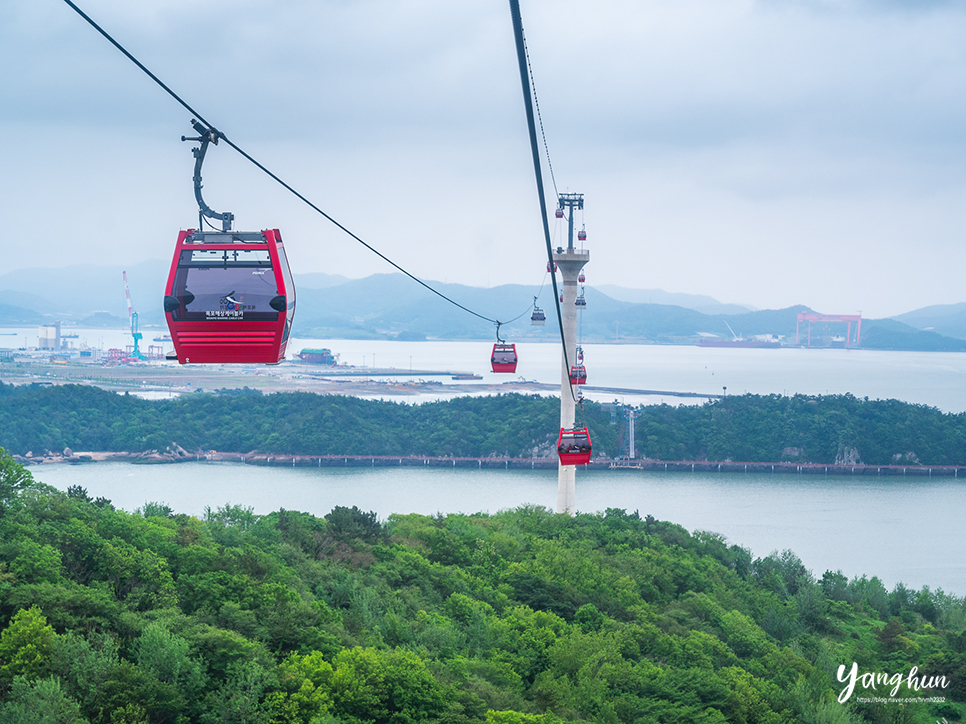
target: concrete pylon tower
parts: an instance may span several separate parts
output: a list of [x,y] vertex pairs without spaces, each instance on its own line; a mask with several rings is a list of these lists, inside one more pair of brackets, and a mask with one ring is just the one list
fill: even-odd
[[[573,428],[575,421],[575,407],[574,395],[570,383],[570,371],[567,364],[576,365],[576,350],[578,275],[590,258],[589,250],[574,248],[574,210],[583,210],[583,194],[559,194],[558,207],[567,218],[569,231],[567,248],[558,247],[552,256],[563,278],[561,308],[565,351],[561,352],[560,428]],[[576,466],[558,463],[558,494],[556,512],[574,515],[576,511],[575,490],[575,480]]]

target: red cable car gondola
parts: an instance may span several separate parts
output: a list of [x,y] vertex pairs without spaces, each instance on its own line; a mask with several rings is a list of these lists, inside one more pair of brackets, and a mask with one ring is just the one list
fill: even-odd
[[572,365],[570,372],[570,381],[571,385],[584,385],[587,381],[587,376],[585,366],[582,364]]
[[510,344],[499,342],[494,344],[491,356],[491,364],[492,372],[497,373],[515,373],[518,360],[515,344]]
[[560,218],[564,218],[564,213],[562,208],[557,208],[555,211],[555,218],[560,219]]
[[578,240],[581,241],[585,241],[587,237],[586,231],[582,229],[578,231]]
[[554,273],[558,271],[558,268],[556,262],[553,262],[553,265],[551,269],[551,263],[549,260],[547,263],[547,272],[550,273]]
[[[200,147],[192,149],[195,160],[194,189],[199,208],[199,230],[180,231],[167,281],[163,307],[179,363],[254,363],[277,364],[284,358],[295,310],[295,288],[278,228],[257,232],[232,232],[233,214],[215,212],[203,201],[201,169],[208,146],[224,136],[194,119],[191,123],[200,136],[181,139],[200,142]],[[220,220],[222,231],[203,231],[205,217]]]
[[589,464],[592,452],[592,447],[588,429],[575,427],[571,429],[561,428],[558,438],[558,455],[562,465],[584,465]]
[[586,278],[583,272],[581,271],[578,276],[578,282],[582,284],[583,283],[585,282]]
[[279,231],[275,229],[261,232],[180,232],[165,291],[164,310],[179,363],[257,363],[276,364],[283,360],[295,309],[295,290]]

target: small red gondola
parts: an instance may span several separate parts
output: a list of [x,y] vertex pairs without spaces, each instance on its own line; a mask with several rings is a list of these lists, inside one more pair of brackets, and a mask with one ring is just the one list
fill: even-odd
[[283,360],[295,310],[295,289],[279,230],[273,229],[260,232],[197,232],[190,230],[180,232],[165,291],[164,310],[179,363],[255,363],[276,364]]
[[515,373],[518,360],[515,344],[498,343],[493,346],[491,357],[491,364],[492,372],[497,373]]
[[554,262],[551,268],[551,263],[549,260],[547,263],[547,272],[550,273],[554,273],[558,271],[558,268],[556,262]]
[[587,381],[587,376],[585,366],[582,364],[572,365],[570,372],[570,383],[573,385],[584,385]]
[[581,271],[578,276],[578,282],[582,284],[583,283],[584,283],[586,279],[585,274]]
[[585,230],[582,230],[578,231],[578,240],[581,241],[585,241],[587,237],[586,231]]
[[562,465],[584,465],[589,464],[592,452],[592,447],[588,429],[585,427],[581,428],[575,427],[571,429],[561,428],[558,440],[558,455]]
[[564,213],[562,208],[557,208],[555,211],[555,218],[560,219],[560,218],[564,218]]

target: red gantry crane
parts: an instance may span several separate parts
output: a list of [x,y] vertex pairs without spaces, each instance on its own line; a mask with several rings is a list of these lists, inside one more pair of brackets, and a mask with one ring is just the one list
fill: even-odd
[[855,315],[829,315],[806,312],[802,312],[797,315],[796,335],[796,344],[800,344],[799,339],[800,325],[804,322],[808,322],[808,339],[807,346],[811,346],[811,326],[812,322],[821,323],[847,323],[847,328],[845,343],[846,348],[851,347],[851,330],[852,322],[856,322],[857,326],[855,346],[860,346],[861,328],[861,314]]

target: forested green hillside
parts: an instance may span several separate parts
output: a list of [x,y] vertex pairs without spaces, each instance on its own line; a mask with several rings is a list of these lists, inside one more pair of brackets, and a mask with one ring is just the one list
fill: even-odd
[[[82,386],[37,388],[0,385],[0,445],[17,454],[64,450],[132,451],[165,450],[173,441],[186,449],[307,455],[553,456],[559,417],[556,399],[512,394],[415,405],[304,393],[261,394],[250,390],[226,390],[219,394],[192,394],[170,401],[148,401]],[[769,462],[784,460],[831,464],[839,461],[885,464],[966,465],[966,414],[947,414],[933,408],[890,400],[867,400],[850,396],[772,396],[735,395],[699,406],[648,406],[643,409],[636,428],[636,451],[652,459]],[[587,402],[582,417],[590,429],[596,454],[617,455],[626,432],[603,406]]]
[[[689,533],[678,526],[618,510],[573,518],[527,507],[494,515],[394,516],[384,523],[358,509],[336,508],[323,519],[286,509],[262,517],[241,506],[224,506],[199,520],[151,502],[132,515],[73,487],[65,494],[34,482],[27,471],[4,455],[0,462],[0,721],[111,724],[194,722],[201,724],[406,724],[425,721],[464,724],[644,723],[932,722],[961,719],[966,689],[966,602],[938,591],[886,590],[878,579],[827,573],[817,580],[790,551],[757,560],[711,533]],[[947,686],[917,691],[896,687],[906,705],[861,703],[859,697],[889,692],[859,688],[842,705],[837,668],[861,670],[944,678]],[[917,696],[945,696],[944,704],[910,701]]]
[[[21,388],[0,385],[0,444],[15,453],[63,450],[64,446],[77,450],[139,451],[164,448],[174,442],[189,450],[214,449],[221,451],[320,454],[480,456],[495,455],[530,456],[534,447],[542,447],[541,455],[554,455],[559,423],[559,403],[554,399],[513,395],[459,399],[448,402],[413,405],[302,393],[261,394],[251,391],[227,391],[223,394],[195,394],[168,401],[149,401],[87,387]],[[587,412],[602,433],[602,450],[612,445],[616,430],[596,423],[610,417],[597,406]]]
[[651,406],[644,408],[636,429],[637,450],[651,458],[696,460],[700,459],[766,462],[783,460],[831,464],[837,460],[876,465],[899,464],[966,465],[966,414],[949,414],[924,405],[915,405],[895,400],[867,400],[848,395],[818,396],[743,395],[733,396],[698,407]]

